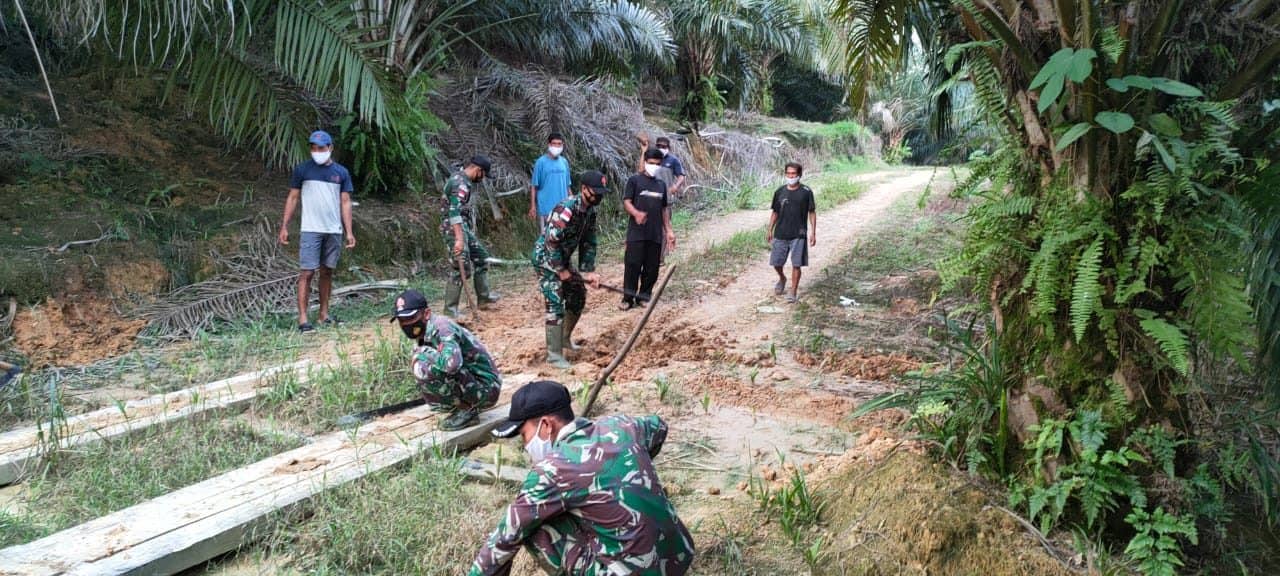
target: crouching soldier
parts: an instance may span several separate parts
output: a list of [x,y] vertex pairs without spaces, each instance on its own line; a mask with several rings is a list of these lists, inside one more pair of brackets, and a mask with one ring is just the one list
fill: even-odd
[[398,322],[407,337],[416,342],[412,362],[412,371],[423,397],[436,411],[451,413],[438,427],[442,430],[455,430],[463,428],[475,420],[479,412],[496,405],[500,392],[501,380],[493,360],[485,348],[472,333],[445,316],[433,314],[426,299],[419,291],[410,289],[401,294],[396,301],[392,320]]
[[[570,367],[563,355],[564,349],[577,350],[572,341],[572,333],[578,322],[586,302],[585,284],[597,285],[598,277],[594,271],[597,243],[596,208],[607,193],[606,178],[600,171],[588,171],[581,177],[580,194],[565,198],[552,209],[545,221],[542,234],[535,243],[532,261],[540,277],[540,287],[546,303],[545,325],[546,329],[547,363],[565,370]],[[572,267],[572,255],[578,251],[578,272]]]
[[652,462],[661,449],[668,429],[656,415],[637,418],[618,415],[592,420],[574,417],[567,388],[554,381],[535,381],[518,390],[512,398],[509,420],[500,424],[492,433],[500,438],[520,435],[534,465],[517,497],[478,554],[470,570],[470,576],[508,575],[514,555],[522,546],[537,559],[548,574],[581,576],[648,575],[680,576],[686,573],[695,556],[692,538],[665,495]]

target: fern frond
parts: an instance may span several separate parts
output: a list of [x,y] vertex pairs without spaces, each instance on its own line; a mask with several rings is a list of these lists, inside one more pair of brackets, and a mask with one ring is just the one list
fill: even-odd
[[1155,341],[1175,371],[1184,376],[1189,375],[1190,367],[1189,356],[1190,344],[1186,335],[1181,329],[1161,318],[1151,318],[1140,321],[1140,325],[1145,333]]
[[1082,341],[1090,320],[1100,305],[1101,283],[1101,264],[1103,240],[1099,235],[1081,255],[1075,270],[1075,280],[1072,291],[1071,312],[1072,327],[1077,341]]

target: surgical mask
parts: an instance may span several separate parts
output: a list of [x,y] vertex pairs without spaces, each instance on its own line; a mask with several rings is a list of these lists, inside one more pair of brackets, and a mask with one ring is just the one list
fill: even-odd
[[554,157],[558,157],[563,151],[563,146],[549,146],[548,149],[549,154]]
[[543,422],[540,421],[538,426],[532,439],[526,444],[525,448],[531,459],[533,464],[540,462],[546,458],[552,444],[551,440],[544,440],[539,435],[542,428]]
[[786,185],[791,186],[796,184],[800,181],[800,177],[787,177],[786,180]]
[[420,341],[425,332],[425,321],[420,321],[413,324],[407,325],[401,325],[402,330],[407,337],[415,341]]
[[662,154],[665,158],[668,155],[669,151],[667,148],[658,148],[658,149]]
[[649,164],[645,164],[644,169],[646,173],[649,177],[655,177],[657,174],[660,167],[659,165]]
[[331,151],[325,151],[323,152],[311,152],[311,155],[315,163],[321,165],[327,164],[329,162],[331,155]]

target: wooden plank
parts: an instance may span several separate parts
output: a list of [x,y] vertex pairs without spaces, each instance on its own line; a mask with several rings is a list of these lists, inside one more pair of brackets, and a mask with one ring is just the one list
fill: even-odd
[[[110,407],[67,418],[58,446],[63,449],[119,437],[135,431],[179,420],[210,411],[235,408],[249,402],[270,386],[263,385],[263,381],[291,372],[305,380],[312,364],[308,359],[294,363],[261,370],[177,391],[126,402],[120,407]],[[40,453],[39,427],[32,426],[0,434],[0,486],[16,482],[26,469],[38,460]]]
[[318,437],[316,442],[63,531],[31,543],[0,550],[0,574],[17,576],[72,574],[166,574],[176,572],[236,549],[259,529],[266,528],[284,512],[325,490],[406,461],[416,454],[434,448],[450,451],[466,449],[484,442],[489,432],[509,413],[506,404],[481,414],[477,425],[460,431],[442,432],[435,430],[433,413],[425,406],[375,421],[352,432],[340,431]]

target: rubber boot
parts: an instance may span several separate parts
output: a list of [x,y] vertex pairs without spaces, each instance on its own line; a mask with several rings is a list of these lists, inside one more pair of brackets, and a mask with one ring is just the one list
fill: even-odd
[[455,431],[463,428],[475,421],[479,411],[473,407],[471,408],[461,408],[453,412],[444,420],[439,425],[439,430],[446,431]]
[[556,368],[566,370],[571,368],[571,364],[564,358],[563,353],[564,325],[546,325],[547,363]]
[[564,317],[563,326],[563,338],[562,345],[564,350],[573,352],[577,352],[581,349],[572,342],[572,334],[580,318],[580,313],[566,312]]
[[447,316],[456,318],[459,313],[459,304],[461,296],[462,286],[451,282],[446,287],[444,301],[444,311]]
[[490,289],[487,276],[487,270],[476,270],[474,274],[474,285],[477,297],[479,303],[495,303],[499,301],[500,295]]

